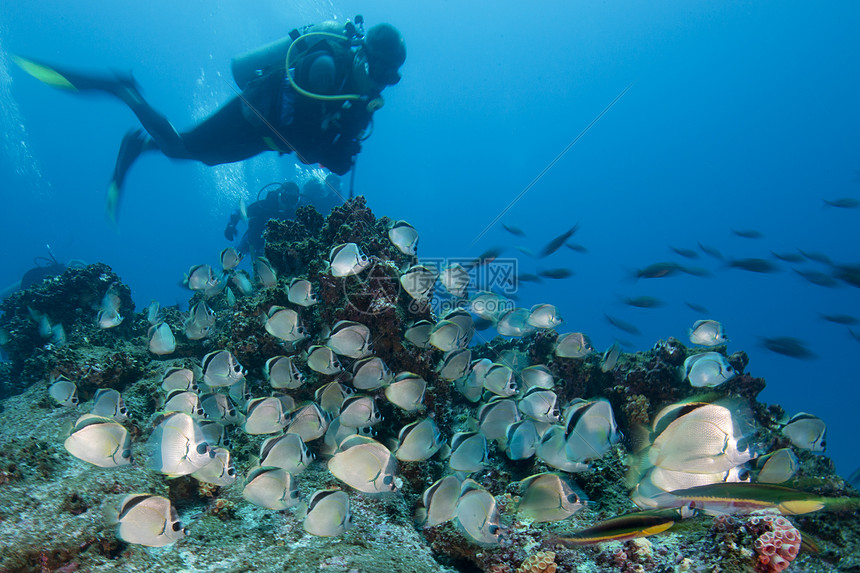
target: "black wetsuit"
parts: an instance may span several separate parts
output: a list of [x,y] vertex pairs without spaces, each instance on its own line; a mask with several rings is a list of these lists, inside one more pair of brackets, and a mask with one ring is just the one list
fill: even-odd
[[[141,152],[157,149],[171,158],[196,160],[211,165],[241,161],[270,150],[296,154],[299,160],[307,164],[318,163],[335,173],[343,175],[350,169],[353,157],[360,151],[360,139],[370,122],[372,114],[366,102],[380,94],[367,94],[367,101],[323,101],[300,94],[293,87],[284,69],[280,68],[251,81],[241,93],[189,131],[179,133],[165,117],[149,105],[134,88],[117,94],[135,113],[152,139],[147,139],[141,134],[124,140],[113,179],[121,186],[127,170]],[[322,41],[301,58],[294,69],[294,79],[303,90],[320,95],[335,95],[357,93],[353,72],[353,52],[344,46]]]

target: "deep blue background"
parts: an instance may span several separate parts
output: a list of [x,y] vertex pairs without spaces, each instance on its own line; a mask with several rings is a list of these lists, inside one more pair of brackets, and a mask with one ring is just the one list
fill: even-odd
[[[802,2],[593,2],[547,1],[528,8],[521,2],[273,2],[205,1],[130,3],[5,2],[0,13],[0,106],[3,263],[0,267],[0,286],[16,281],[49,242],[59,258],[107,262],[130,285],[138,308],[155,298],[164,305],[185,304],[189,294],[176,285],[191,264],[216,263],[228,212],[268,182],[298,175],[292,158],[268,154],[242,164],[214,168],[147,155],[131,171],[118,230],[104,220],[104,193],[122,134],[137,123],[128,109],[106,97],[77,97],[50,89],[22,73],[8,59],[11,52],[77,67],[132,69],[150,101],[183,129],[231,97],[230,56],[281,37],[296,25],[363,13],[369,25],[386,20],[401,28],[409,47],[403,82],[385,93],[387,102],[360,157],[356,185],[376,213],[408,220],[421,231],[421,256],[474,256],[490,246],[516,242],[497,225],[475,244],[472,240],[630,83],[631,89],[502,219],[529,232],[525,245],[536,248],[579,221],[582,227],[575,239],[590,248],[587,256],[563,249],[540,263],[545,267],[573,267],[576,277],[522,287],[520,305],[555,302],[568,322],[560,331],[584,330],[602,350],[617,336],[644,350],[668,335],[682,338],[698,315],[683,305],[685,300],[705,305],[731,335],[730,351],[747,350],[751,359],[748,372],[768,379],[761,400],[823,417],[829,425],[829,452],[845,475],[858,467],[857,426],[860,345],[842,327],[822,321],[817,313],[860,313],[860,290],[850,286],[828,289],[809,284],[784,265],[781,274],[759,275],[724,268],[706,256],[699,263],[715,271],[713,278],[679,277],[631,282],[627,270],[676,258],[666,246],[695,247],[697,240],[734,257],[767,257],[769,251],[818,250],[841,262],[860,262],[860,210],[823,209],[821,198],[860,197],[860,132],[859,3],[847,1],[812,6]],[[820,358],[804,362],[770,353],[757,346],[757,336],[792,335],[806,340]],[[669,302],[662,310],[638,310],[619,304],[617,295],[653,294]],[[636,324],[644,333],[636,338],[616,331],[603,319],[604,312]],[[766,235],[759,241],[734,237],[730,228],[756,228]],[[533,272],[536,262],[521,256],[521,271]]]

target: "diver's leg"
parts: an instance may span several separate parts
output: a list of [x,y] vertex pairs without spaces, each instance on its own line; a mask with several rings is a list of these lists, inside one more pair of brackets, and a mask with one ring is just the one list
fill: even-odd
[[216,165],[241,161],[270,150],[261,136],[257,128],[248,121],[243,112],[243,103],[237,96],[226,103],[214,113],[190,130],[181,134],[181,138],[190,156],[209,165]]

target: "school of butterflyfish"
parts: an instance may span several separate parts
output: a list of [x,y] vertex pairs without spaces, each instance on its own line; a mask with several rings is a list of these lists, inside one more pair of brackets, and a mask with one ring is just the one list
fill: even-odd
[[[464,534],[480,545],[496,545],[505,534],[496,498],[474,478],[489,467],[492,447],[511,460],[538,459],[549,470],[522,479],[518,510],[522,518],[542,523],[567,519],[589,503],[573,484],[568,474],[590,471],[591,463],[616,447],[621,437],[609,400],[575,398],[562,405],[554,389],[563,383],[543,364],[514,364],[502,357],[473,359],[470,344],[478,321],[490,322],[503,337],[521,337],[536,330],[557,328],[564,322],[557,308],[549,303],[518,309],[502,295],[487,291],[473,293],[464,305],[437,318],[413,323],[401,334],[408,345],[443,352],[432,378],[453,386],[474,417],[452,434],[445,436],[425,406],[428,372],[393,372],[374,351],[374,338],[384,335],[359,322],[342,320],[331,326],[321,338],[313,340],[301,321],[304,310],[320,303],[310,279],[296,278],[280,287],[274,267],[262,256],[253,262],[257,288],[244,273],[233,272],[243,256],[230,247],[221,253],[222,275],[205,264],[190,268],[184,284],[204,296],[187,312],[183,335],[192,341],[207,337],[215,326],[215,315],[205,298],[225,291],[229,302],[258,288],[285,288],[291,306],[264,308],[261,330],[277,339],[289,353],[268,357],[261,371],[271,395],[252,397],[246,371],[228,348],[209,352],[195,368],[167,367],[161,375],[162,401],[142,456],[132,467],[132,439],[124,424],[129,415],[119,391],[104,389],[94,394],[90,412],[80,417],[63,445],[72,456],[101,468],[143,467],[169,477],[186,476],[221,487],[239,487],[246,502],[271,510],[296,509],[305,531],[316,536],[338,536],[352,525],[350,498],[355,495],[396,495],[402,484],[400,466],[424,462],[435,455],[447,460],[447,473],[424,491],[415,519],[419,526],[432,527],[454,520]],[[716,513],[734,513],[768,508],[790,514],[821,509],[827,500],[776,485],[792,479],[798,463],[792,448],[759,453],[754,442],[755,430],[748,407],[725,396],[719,399],[690,400],[664,407],[646,430],[631,471],[632,500],[644,511],[623,516],[561,539],[572,544],[636,537],[662,531],[692,509]],[[162,547],[184,537],[185,530],[168,498],[136,492],[111,502],[109,513],[118,537],[130,543]],[[414,301],[428,302],[438,282],[454,298],[463,298],[469,285],[469,270],[456,263],[442,268],[415,264],[401,270],[400,286]],[[677,375],[694,387],[716,388],[736,375],[723,352],[708,349],[689,356]],[[824,451],[826,426],[820,419],[801,412],[784,423],[782,432],[794,448]],[[327,272],[337,280],[361,274],[372,263],[356,243],[331,248]],[[227,443],[231,431],[265,437],[254,464],[240,481]],[[147,310],[149,351],[159,356],[172,354],[177,342],[155,301]],[[303,501],[297,488],[303,470],[321,462],[344,487],[318,490]],[[594,352],[588,337],[578,331],[559,335],[553,354],[560,361],[585,359]],[[715,348],[727,341],[721,323],[701,319],[689,330],[692,344]],[[377,436],[380,400],[388,401],[411,419],[393,436]],[[414,257],[419,235],[410,224],[400,220],[390,227],[389,238],[398,251]],[[119,297],[113,285],[104,296],[96,321],[102,329],[120,325]],[[54,379],[48,393],[59,404],[75,408],[79,404],[75,383],[61,376]],[[309,384],[318,379],[313,401],[297,402],[289,393]],[[613,370],[621,353],[615,344],[602,356],[601,369]]]

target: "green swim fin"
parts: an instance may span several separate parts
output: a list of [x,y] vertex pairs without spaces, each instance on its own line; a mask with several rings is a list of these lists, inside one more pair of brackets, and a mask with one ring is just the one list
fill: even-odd
[[124,75],[113,71],[102,75],[81,73],[62,69],[52,65],[15,55],[11,55],[12,60],[25,72],[42,82],[53,87],[70,91],[100,91],[110,93],[121,98],[128,93],[138,93],[137,85],[130,73]]

